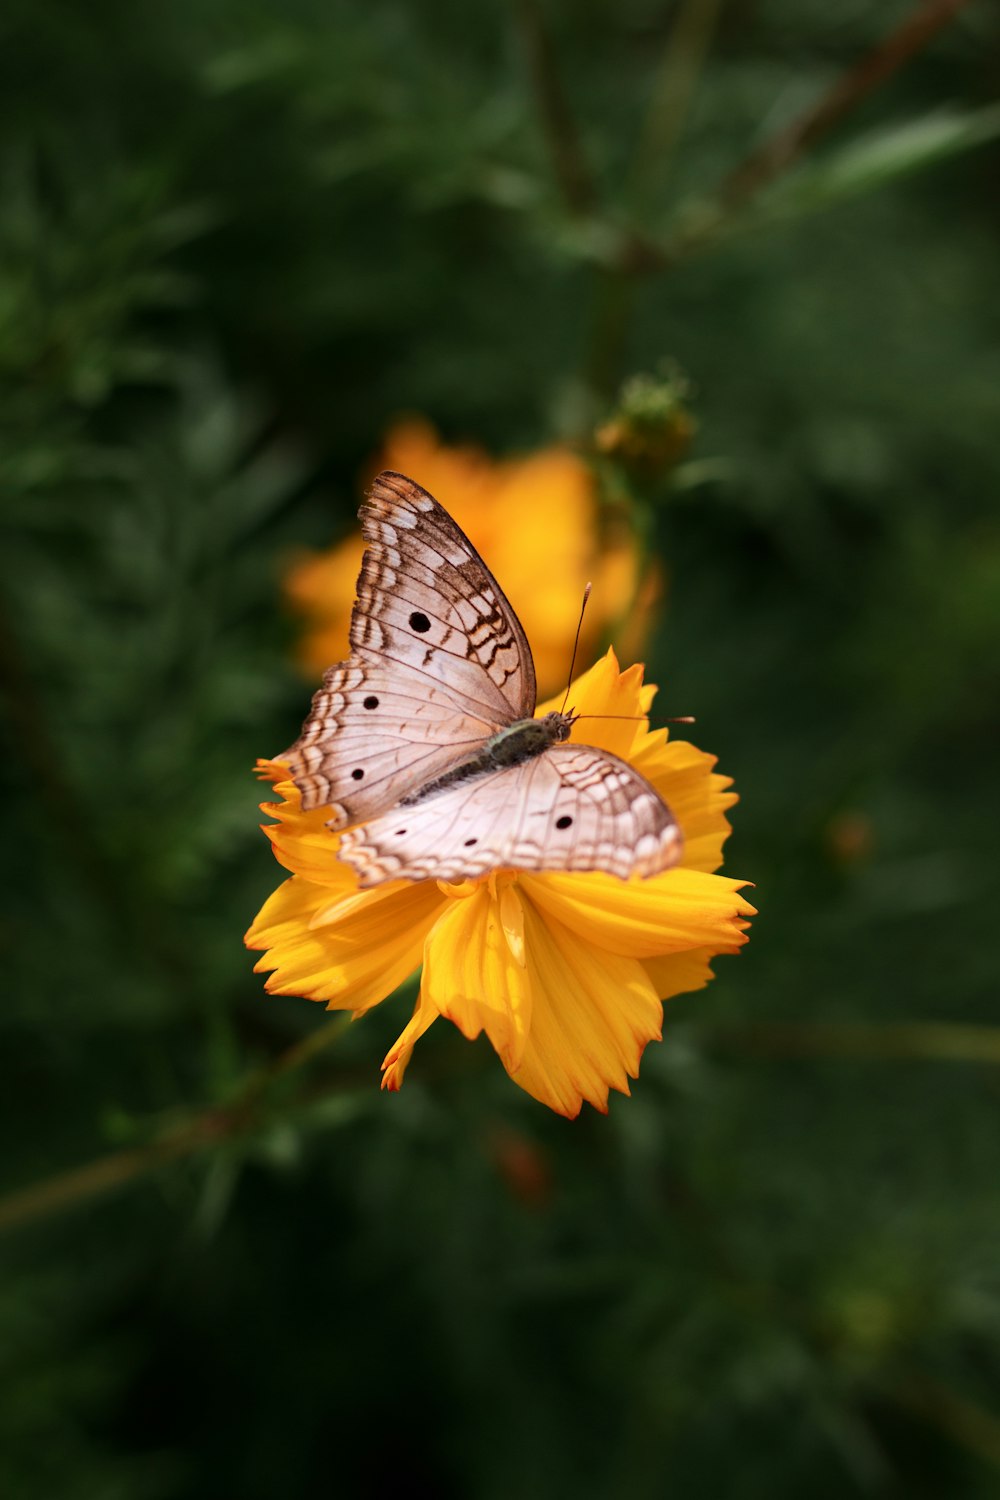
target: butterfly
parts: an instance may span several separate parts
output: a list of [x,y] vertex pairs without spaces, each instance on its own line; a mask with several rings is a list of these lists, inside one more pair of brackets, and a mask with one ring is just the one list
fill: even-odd
[[532,655],[520,621],[481,557],[443,507],[414,481],[388,470],[377,477],[359,513],[366,543],[350,627],[351,656],[327,670],[298,740],[278,759],[288,766],[305,810],[329,807],[328,827],[341,834],[338,851],[365,888],[394,879],[460,881],[506,867],[532,871],[605,871],[622,878],[653,875],[678,863],[683,843],[675,817],[654,788],[623,760],[604,750],[569,741],[577,716],[572,709],[535,718],[536,686]]

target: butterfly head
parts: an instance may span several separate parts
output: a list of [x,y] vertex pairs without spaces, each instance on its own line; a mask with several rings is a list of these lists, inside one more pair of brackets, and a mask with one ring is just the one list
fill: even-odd
[[578,717],[571,708],[569,712],[551,711],[543,716],[537,722],[545,727],[547,743],[557,743],[565,741],[569,738],[573,725]]

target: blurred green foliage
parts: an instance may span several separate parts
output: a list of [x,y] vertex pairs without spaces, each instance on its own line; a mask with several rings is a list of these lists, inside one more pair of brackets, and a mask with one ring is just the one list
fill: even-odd
[[[975,3],[734,215],[712,193],[752,146],[795,119],[907,14],[907,6],[750,0],[685,5],[688,51],[666,53],[678,6],[646,0],[419,6],[174,0],[170,6],[8,0],[0,26],[0,458],[5,797],[3,1178],[10,1193],[116,1150],[139,1152],[206,1106],[229,1112],[175,1162],[51,1217],[44,1194],[9,1240],[0,1309],[0,1483],[8,1496],[95,1500],[386,1494],[403,1485],[447,1496],[989,1497],[1000,1486],[1000,1202],[996,1166],[995,767],[999,590],[996,10]],[[265,1000],[240,936],[279,874],[259,834],[251,763],[292,737],[308,695],[289,667],[279,576],[297,546],[328,541],[352,525],[360,468],[403,409],[501,452],[585,433],[610,414],[619,382],[669,359],[690,377],[700,434],[656,529],[670,578],[669,612],[648,657],[664,711],[688,712],[742,794],[726,870],[755,879],[761,914],[750,946],[704,994],[675,1002],[631,1100],[569,1125],[518,1093],[487,1050],[434,1030],[397,1099],[379,1095],[376,1064],[403,1021],[400,1002],[376,1010],[309,1067],[246,1092],[245,1078],[323,1021],[307,1002]],[[690,88],[687,118],[653,101],[658,76]]]

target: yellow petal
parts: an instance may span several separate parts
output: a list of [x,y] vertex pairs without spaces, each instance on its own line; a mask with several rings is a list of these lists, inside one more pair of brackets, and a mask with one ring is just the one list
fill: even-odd
[[[274,819],[275,823],[261,825],[279,862],[295,874],[302,875],[313,883],[325,885],[344,896],[357,889],[356,878],[350,868],[338,858],[339,838],[326,825],[330,812],[329,807],[319,807],[307,812],[302,809],[300,793],[284,767],[274,761],[258,761],[258,773],[276,781],[275,789],[282,801],[261,803],[261,810]],[[278,779],[283,770],[285,779]]]
[[[531,1022],[531,988],[527,970],[515,955],[520,918],[508,896],[505,912],[495,891],[496,882],[485,882],[469,897],[451,902],[425,943],[422,992],[438,1013],[453,1021],[468,1039],[474,1039],[484,1029],[507,1068],[518,1066]],[[507,887],[517,901],[512,885]]]
[[679,868],[649,878],[624,881],[603,873],[522,875],[521,887],[542,912],[560,922],[590,944],[638,959],[709,945],[717,950],[739,945],[746,940],[738,920],[755,914],[754,909],[737,893],[744,882]]
[[[563,683],[569,663],[574,629],[585,582],[592,579],[595,592],[581,630],[581,658],[586,658],[626,607],[634,641],[646,631],[655,590],[638,590],[640,567],[635,535],[626,515],[600,518],[593,470],[577,453],[559,446],[500,462],[474,447],[446,447],[427,421],[412,417],[395,424],[371,473],[383,467],[412,475],[444,505],[500,578],[532,644],[537,677],[544,693]],[[360,542],[352,537],[326,552],[297,559],[287,575],[286,588],[290,602],[307,622],[299,653],[306,664],[318,670],[346,655],[349,620],[360,556]]]
[[731,830],[725,811],[739,799],[730,789],[732,780],[713,771],[717,759],[683,740],[673,740],[656,743],[654,734],[633,759],[634,767],[647,778],[668,804],[679,823],[685,840],[682,861],[684,868],[713,872],[722,864],[722,847]]
[[720,953],[737,952],[736,948],[721,950],[710,947],[705,947],[644,960],[643,966],[661,1001],[677,995],[693,992],[705,987],[714,977],[710,961]]
[[[329,898],[329,893],[323,888],[295,878],[286,880],[268,897],[244,937],[245,946],[255,950],[268,948],[297,939],[302,931],[307,929],[315,913]],[[266,966],[261,963],[256,966],[257,971]]]
[[486,453],[472,446],[452,447],[443,444],[431,424],[420,417],[407,417],[396,423],[389,432],[382,454],[372,468],[372,476],[382,467],[412,476],[443,505],[476,542],[474,531],[477,520],[489,519],[490,504],[495,486],[493,463]]
[[[362,891],[353,880],[347,893],[339,893],[321,905],[310,920],[310,928],[329,926],[343,928],[347,918],[362,915],[369,919],[374,917],[377,909],[388,903],[396,903],[398,898],[405,895],[408,887],[412,890],[412,883],[399,881],[390,882]],[[390,921],[395,921],[397,907],[393,905],[387,913],[379,913],[378,920],[387,915]],[[330,897],[330,890],[327,885],[324,889],[326,897]]]
[[[594,745],[630,761],[645,741],[648,731],[647,714],[655,689],[642,687],[643,667],[637,664],[621,672],[613,650],[609,650],[597,663],[572,682],[568,704],[581,718],[581,723],[574,727],[571,737],[574,742]],[[561,696],[539,705],[536,711],[537,717],[561,706]]]
[[[544,692],[565,684],[571,657],[573,637],[585,583],[591,575],[596,538],[596,501],[592,473],[580,457],[564,449],[554,448],[498,465],[494,506],[496,519],[487,557],[523,623],[532,647],[538,680]],[[609,613],[618,606],[618,599],[605,594],[595,598],[582,627],[581,648],[584,660],[594,644]]]
[[563,1115],[576,1117],[585,1099],[604,1113],[610,1088],[629,1093],[628,1077],[637,1077],[641,1054],[647,1042],[660,1036],[662,1007],[649,977],[639,962],[590,945],[524,900],[526,949],[534,999],[531,1027],[521,1065],[510,1076],[531,1095]]
[[[642,655],[666,591],[665,572],[658,558],[647,559],[645,573],[638,574],[638,558],[633,540],[628,548],[628,565],[632,580],[626,587],[620,583],[616,586],[603,579],[595,580],[595,586],[613,590],[611,597],[629,601],[625,615],[619,617],[614,634],[616,648],[623,659],[631,660]],[[613,552],[607,561],[621,572],[626,564],[617,560]]]
[[309,627],[303,634],[296,651],[301,664],[311,674],[319,675],[332,663],[345,657],[349,649],[349,625],[364,545],[360,537],[351,536],[333,548],[320,554],[305,554],[292,564],[285,577],[285,590],[291,606],[305,617]]
[[514,884],[502,886],[499,897],[499,911],[504,937],[510,952],[516,963],[523,969],[526,965],[524,933],[524,916],[523,907]]
[[425,997],[421,988],[413,1015],[394,1045],[387,1054],[382,1065],[382,1088],[391,1091],[398,1091],[401,1086],[417,1040],[423,1035],[438,1017],[438,1011]]
[[419,966],[423,941],[444,904],[436,886],[413,882],[396,889],[391,898],[358,903],[334,925],[312,925],[329,903],[329,889],[293,876],[268,899],[246,937],[247,946],[268,950],[254,968],[274,971],[265,986],[268,992],[297,995],[326,1002],[328,1008],[348,1008],[360,1013],[388,996]]

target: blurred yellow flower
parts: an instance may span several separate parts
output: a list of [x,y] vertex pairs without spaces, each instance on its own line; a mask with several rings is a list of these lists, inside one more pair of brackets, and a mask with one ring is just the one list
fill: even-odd
[[[485,1031],[509,1074],[526,1091],[561,1114],[574,1118],[585,1100],[604,1112],[611,1087],[627,1094],[646,1043],[661,1036],[662,1000],[707,984],[713,957],[739,949],[753,909],[738,893],[744,883],[715,874],[730,826],[724,812],[736,799],[729,779],[713,772],[714,758],[660,730],[650,731],[646,717],[656,688],[643,685],[640,665],[621,672],[611,651],[573,684],[572,701],[579,714],[642,715],[637,721],[588,719],[578,739],[609,750],[635,766],[660,792],[678,819],[685,841],[681,865],[652,878],[623,881],[606,874],[526,873],[508,869],[459,884],[397,881],[359,892],[352,869],[336,858],[338,837],[325,827],[326,809],[302,812],[298,791],[279,762],[260,761],[260,772],[275,783],[282,801],[262,806],[277,822],[264,828],[279,861],[293,874],[265,903],[245,939],[250,948],[264,950],[256,971],[273,971],[265,986],[270,993],[300,995],[360,1014],[386,997],[423,963],[421,988],[413,1016],[384,1061],[383,1087],[398,1090],[416,1041],[439,1016],[452,1020],[470,1040]],[[558,705],[542,703],[538,715]]]
[[[612,630],[628,653],[640,651],[658,593],[658,575],[654,567],[643,568],[634,537],[620,515],[601,517],[591,469],[572,451],[558,446],[521,458],[495,462],[479,449],[445,447],[429,424],[412,418],[393,427],[376,466],[411,475],[442,503],[500,579],[531,643],[539,689],[549,693],[564,685],[584,586],[590,580],[595,585],[580,641],[584,660]],[[329,550],[303,558],[291,567],[285,581],[286,596],[307,623],[298,648],[303,666],[317,674],[348,654],[348,630],[364,543],[354,535]]]

